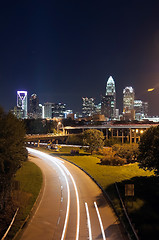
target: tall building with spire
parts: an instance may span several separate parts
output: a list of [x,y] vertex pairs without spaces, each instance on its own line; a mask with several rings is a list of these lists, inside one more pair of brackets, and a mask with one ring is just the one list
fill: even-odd
[[106,91],[105,96],[102,97],[101,106],[101,110],[102,114],[104,114],[107,119],[111,120],[115,118],[116,112],[116,99],[115,82],[111,75],[108,79],[106,86]]
[[116,95],[115,86],[115,82],[113,78],[112,77],[111,75],[108,79],[106,86],[106,95],[107,95],[111,96],[109,95],[114,96],[114,97],[116,101]]

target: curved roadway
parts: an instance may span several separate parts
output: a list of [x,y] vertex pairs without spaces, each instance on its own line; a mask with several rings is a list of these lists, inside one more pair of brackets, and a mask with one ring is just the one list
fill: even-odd
[[35,212],[29,223],[26,227],[21,238],[23,240],[77,240],[101,240],[99,239],[108,240],[122,240],[127,238],[121,234],[118,220],[113,211],[107,202],[98,186],[82,171],[79,168],[68,162],[39,151],[29,148],[28,149],[29,153],[32,155],[31,160],[41,168],[44,176],[44,185],[41,199]]

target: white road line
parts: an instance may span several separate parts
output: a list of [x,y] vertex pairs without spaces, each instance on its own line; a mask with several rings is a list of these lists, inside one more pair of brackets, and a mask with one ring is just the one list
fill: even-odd
[[88,208],[88,204],[85,202],[86,213],[87,215],[87,219],[89,234],[89,240],[92,240],[92,236],[91,225],[89,212]]
[[[29,151],[39,156],[49,160],[57,165],[62,173],[62,175],[65,177],[68,193],[67,209],[66,213],[65,222],[62,235],[61,240],[64,240],[65,235],[66,231],[66,228],[68,223],[68,219],[70,207],[70,190],[68,182],[67,176],[68,174],[69,175],[73,183],[76,195],[77,209],[77,221],[76,232],[76,236],[75,240],[77,240],[79,239],[79,235],[80,217],[80,212],[79,197],[77,187],[75,181],[73,177],[69,171],[63,164],[64,162],[59,159],[56,158],[47,154],[31,148],[27,148],[28,150]],[[65,174],[66,171],[67,175]]]
[[60,220],[60,218],[59,216],[57,224],[59,224]]
[[[60,170],[65,179],[67,188],[67,207],[65,219],[63,230],[61,238],[61,240],[64,240],[65,236],[68,223],[69,216],[70,204],[70,190],[68,180],[66,175],[64,171],[60,165],[61,164],[57,163],[56,159],[55,161],[53,161]],[[27,148],[29,152],[33,153],[39,156],[44,157],[50,160],[54,160],[52,158],[54,157],[49,156],[49,155],[34,149]]]
[[73,183],[76,195],[77,209],[77,221],[76,232],[76,236],[75,240],[78,240],[79,238],[79,234],[80,220],[80,210],[79,197],[77,187],[74,179],[72,175],[66,167],[67,166],[62,165],[64,164],[59,163],[68,174],[70,176]]
[[68,180],[66,175],[58,164],[57,163],[57,167],[58,165],[61,171],[62,172],[63,172],[66,182],[68,195],[67,196],[67,207],[65,221],[63,230],[62,234],[61,239],[62,240],[65,238],[66,230],[68,222],[69,217],[70,203],[70,190]]
[[100,225],[103,238],[103,240],[106,240],[106,238],[103,226],[102,222],[98,208],[96,202],[94,202],[95,207],[98,217]]

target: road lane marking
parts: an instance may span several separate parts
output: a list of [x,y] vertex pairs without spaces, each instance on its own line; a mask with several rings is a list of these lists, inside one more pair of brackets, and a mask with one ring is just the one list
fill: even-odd
[[92,240],[92,236],[91,225],[89,212],[88,205],[85,201],[85,205],[87,217],[87,221],[89,233],[89,240]]
[[57,224],[59,224],[60,220],[60,218],[59,216]]
[[80,212],[79,197],[77,187],[74,179],[72,175],[67,168],[67,167],[60,163],[58,164],[62,165],[63,169],[65,169],[65,170],[71,178],[71,179],[73,183],[76,195],[77,209],[77,221],[76,232],[76,236],[75,240],[78,240],[79,238],[79,234],[80,220]]
[[63,240],[65,237],[67,227],[68,223],[69,216],[70,204],[70,190],[68,180],[66,175],[58,164],[56,165],[59,166],[63,173],[66,181],[68,195],[67,196],[67,207],[65,221],[63,230],[61,240]]
[[104,230],[103,225],[99,211],[97,205],[95,201],[94,203],[95,207],[99,221],[100,225],[103,238],[103,240],[106,240],[106,238]]
[[63,202],[63,192],[62,189],[63,191],[63,186],[61,186],[61,202]]

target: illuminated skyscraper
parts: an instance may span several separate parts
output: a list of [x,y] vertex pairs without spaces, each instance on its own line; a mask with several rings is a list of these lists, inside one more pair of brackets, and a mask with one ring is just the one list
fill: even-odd
[[95,107],[94,102],[94,98],[90,98],[84,97],[81,99],[83,100],[82,107],[82,116],[85,117],[92,116],[94,113]]
[[23,111],[23,117],[21,118],[27,118],[27,91],[17,91],[17,107],[21,108]]
[[101,100],[101,114],[105,116],[107,120],[110,120],[114,118],[114,96],[110,95],[105,95],[107,96],[103,96]]
[[135,118],[134,102],[135,94],[134,90],[131,86],[129,87],[125,87],[125,89],[123,91],[123,115],[125,120],[134,120]]
[[115,118],[116,112],[116,97],[115,82],[111,75],[108,79],[106,86],[106,96],[103,96],[102,99],[101,106],[102,114],[106,115],[104,116],[106,117],[110,119],[110,120]]
[[125,89],[123,91],[123,112],[126,111],[128,111],[134,109],[134,99],[135,95],[134,90],[132,87],[125,87]]
[[116,98],[115,83],[114,79],[113,79],[111,75],[108,79],[106,86],[106,95],[110,95],[115,97]]
[[141,100],[134,100],[134,105],[135,115],[135,119],[137,120],[141,120],[143,118],[148,117],[148,102],[144,102]]
[[53,118],[64,118],[65,116],[66,104],[60,103],[52,103],[46,102],[48,103],[44,103],[44,118],[52,119]]
[[65,116],[66,104],[62,103],[58,102],[60,103],[54,103],[52,106],[52,113],[53,119],[54,117],[57,118],[64,118]]
[[39,118],[40,116],[39,101],[39,100],[36,94],[32,94],[29,100],[29,114],[30,118]]

